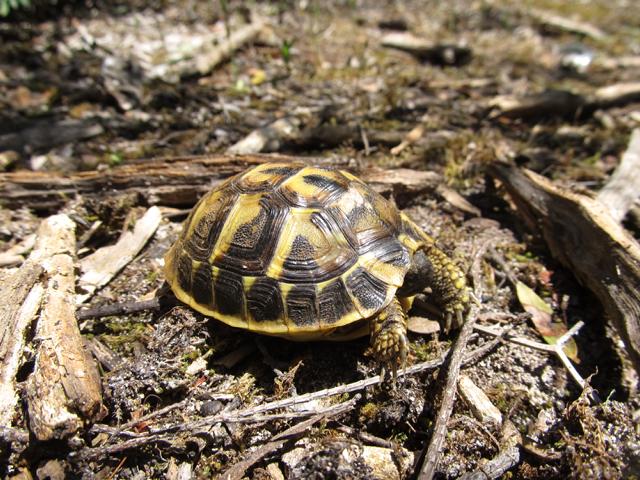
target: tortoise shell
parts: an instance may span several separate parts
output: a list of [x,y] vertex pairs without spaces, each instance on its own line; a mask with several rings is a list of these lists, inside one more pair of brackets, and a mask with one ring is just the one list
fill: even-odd
[[423,233],[387,200],[349,172],[329,168],[286,163],[266,163],[251,168],[225,182],[202,197],[190,214],[178,239],[165,256],[165,272],[167,280],[178,299],[200,312],[233,326],[269,335],[288,336],[332,331],[339,327],[371,317],[388,304],[402,284],[413,254],[423,241]]

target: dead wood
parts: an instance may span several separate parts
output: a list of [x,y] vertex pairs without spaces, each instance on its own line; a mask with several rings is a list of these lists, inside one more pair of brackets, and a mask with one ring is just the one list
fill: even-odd
[[[147,204],[180,207],[191,207],[205,193],[225,179],[259,163],[279,161],[293,161],[347,168],[350,162],[345,157],[335,160],[277,155],[243,155],[239,156],[217,155],[165,158],[137,162],[105,170],[82,172],[67,175],[51,173],[22,171],[0,174],[0,203],[7,208],[27,207],[37,211],[58,210],[69,200],[79,195],[101,198],[127,194],[137,196]],[[405,192],[412,195],[419,191],[435,188],[441,181],[441,177],[434,173],[419,171],[405,171],[401,174],[393,171],[371,169],[358,172],[363,180],[371,182],[373,188],[384,194]],[[411,188],[405,189],[405,180],[410,180]]]
[[351,410],[361,396],[357,395],[352,399],[334,406],[329,410],[299,423],[280,433],[275,436],[268,442],[260,447],[243,460],[233,465],[218,477],[223,480],[239,480],[243,478],[247,470],[263,458],[279,450],[288,442],[298,438],[314,425],[323,420],[333,417]]
[[182,77],[197,73],[201,75],[207,74],[223,61],[227,59],[237,50],[247,43],[254,39],[263,29],[265,24],[263,20],[259,19],[238,29],[227,38],[221,41],[217,47],[208,51],[203,52],[195,57],[191,68],[183,68],[180,73]]
[[597,200],[608,208],[610,214],[616,221],[621,222],[634,203],[640,196],[640,129],[635,129],[632,133],[627,149],[621,159],[620,163],[607,183],[600,191],[597,196]]
[[284,143],[299,136],[300,121],[294,117],[286,117],[277,120],[262,128],[253,131],[250,134],[227,149],[226,153],[230,154],[241,155],[261,153],[275,152],[279,151]]
[[317,415],[331,414],[337,409],[344,407],[345,411],[351,409],[359,397],[355,397],[340,404],[322,408],[318,408],[268,415],[253,414],[248,416],[247,412],[257,409],[244,410],[237,413],[224,413],[211,416],[201,420],[184,423],[176,423],[166,427],[151,429],[147,434],[139,434],[134,432],[124,431],[110,427],[100,426],[99,430],[115,436],[111,440],[117,435],[129,437],[128,439],[118,443],[104,445],[97,447],[86,447],[73,453],[69,458],[74,461],[88,461],[93,460],[145,445],[163,443],[171,444],[178,434],[196,435],[205,432],[211,434],[210,427],[220,423],[240,423],[247,424],[296,419]]
[[395,450],[398,446],[398,444],[392,441],[381,438],[366,432],[345,425],[341,425],[335,429],[346,434],[351,437],[357,438],[366,444],[388,449]]
[[0,136],[0,151],[7,150],[23,151],[26,147],[31,150],[38,149],[48,149],[54,146],[72,142],[99,135],[105,130],[102,126],[94,120],[68,120],[52,120],[40,121],[17,132],[9,133]]
[[640,82],[614,84],[600,88],[593,92],[585,95],[579,94],[564,90],[551,89],[521,98],[516,98],[509,96],[499,96],[492,99],[489,103],[490,110],[488,118],[534,119],[556,117],[572,118],[589,116],[599,109],[606,109],[621,106],[638,101],[640,97]]
[[440,405],[436,419],[431,439],[429,443],[425,457],[425,461],[417,478],[420,480],[430,480],[434,477],[440,458],[446,436],[447,424],[453,408],[456,396],[456,387],[460,370],[464,360],[466,345],[473,332],[473,328],[475,321],[475,315],[471,315],[469,319],[465,322],[453,347],[450,352],[446,377],[446,381],[443,388]]
[[422,61],[443,66],[456,66],[463,65],[469,62],[472,56],[471,49],[465,46],[442,44],[434,44],[425,39],[413,35],[405,32],[396,32],[387,34],[383,37],[381,42],[383,46],[393,48],[407,52],[411,54]]
[[92,296],[95,291],[105,285],[138,254],[155,232],[161,221],[161,214],[159,208],[155,206],[149,209],[136,223],[132,231],[125,231],[116,244],[104,247],[82,259],[79,263],[81,274],[77,285],[84,292],[76,296],[76,300],[78,304],[82,303]]
[[637,287],[640,283],[640,246],[609,214],[605,206],[596,200],[555,186],[546,178],[527,170],[520,170],[514,166],[501,163],[492,165],[489,172],[503,183],[521,213],[531,228],[540,232],[555,257],[575,274],[579,281],[597,295],[609,320],[624,342],[636,370],[640,372],[640,299],[637,293]]
[[84,339],[85,348],[90,351],[93,356],[100,364],[104,371],[112,371],[124,360],[103,343],[95,337],[89,339],[87,338]]
[[93,421],[100,419],[106,414],[103,406],[100,378],[95,364],[85,349],[75,317],[75,284],[74,265],[75,243],[75,224],[65,215],[57,215],[44,220],[39,228],[33,258],[43,266],[46,277],[42,306],[36,333],[38,345],[34,370],[27,382],[27,399],[30,429],[38,440],[47,440],[64,438],[77,432],[86,420]]
[[220,155],[203,155],[205,156],[164,158],[137,162],[109,169],[83,172],[68,175],[45,172],[20,171],[0,175],[0,197],[4,206],[10,208],[28,207],[37,211],[59,209],[67,201],[78,195],[92,196],[96,197],[125,194],[138,195],[150,205],[192,206],[203,193],[222,180],[236,174],[250,166],[270,160],[277,160],[277,157],[258,157],[254,156],[232,157]]
[[458,381],[458,389],[461,397],[469,406],[475,418],[483,424],[492,423],[499,426],[502,425],[502,414],[491,401],[484,391],[477,386],[469,376],[461,375]]
[[29,260],[0,284],[0,297],[3,301],[0,310],[0,427],[10,427],[18,399],[16,392],[15,377],[20,366],[28,328],[34,319],[40,306],[43,290],[42,286],[38,282],[44,269],[37,263]]
[[0,254],[0,267],[14,266],[22,264],[24,260],[23,255],[31,251],[35,243],[36,234],[31,234],[21,241]]
[[595,91],[593,103],[597,108],[609,108],[617,106],[620,106],[640,100],[640,82],[633,82],[631,83],[618,83],[602,87]]
[[565,16],[559,16],[546,11],[535,9],[529,9],[524,12],[544,25],[553,29],[577,34],[601,41],[607,39],[607,35],[600,29],[586,22],[568,18]]
[[[160,309],[163,304],[163,298],[155,297],[147,300],[119,303],[107,304],[88,308],[80,309],[75,313],[79,322],[90,318],[101,318],[109,316],[127,315],[144,311],[154,311]],[[175,297],[168,297],[166,306],[175,301]]]
[[495,117],[508,118],[532,119],[561,116],[562,117],[572,118],[585,108],[587,101],[585,97],[565,90],[547,90],[540,93],[527,96],[523,98],[516,98],[500,96],[493,99],[490,103],[490,107],[494,109],[490,114],[488,118],[497,118]]

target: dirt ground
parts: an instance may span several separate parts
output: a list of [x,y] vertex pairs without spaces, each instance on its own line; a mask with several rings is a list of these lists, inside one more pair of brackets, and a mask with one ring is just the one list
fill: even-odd
[[[0,21],[0,172],[0,248],[4,252],[26,240],[48,214],[67,213],[76,225],[78,260],[117,241],[152,204],[161,207],[162,221],[142,251],[84,305],[95,307],[152,299],[164,288],[163,255],[176,239],[194,197],[170,198],[145,194],[144,172],[147,159],[244,153],[242,140],[258,129],[268,139],[258,152],[304,157],[315,163],[338,165],[364,177],[371,172],[435,172],[438,183],[414,188],[396,184],[382,192],[427,232],[466,273],[479,302],[471,308],[478,326],[465,349],[479,352],[460,371],[486,394],[501,418],[483,418],[472,401],[458,396],[448,424],[435,478],[640,478],[639,400],[636,375],[617,332],[609,322],[597,297],[554,257],[544,239],[530,230],[488,167],[499,160],[532,170],[560,185],[593,195],[607,183],[640,123],[640,91],[606,102],[599,89],[640,79],[640,9],[631,1],[470,1],[201,2],[181,0],[160,2],[55,2],[32,0],[32,8],[17,8]],[[160,309],[79,320],[80,331],[99,364],[106,416],[66,437],[42,442],[32,436],[10,437],[30,431],[25,384],[35,365],[38,340],[30,331],[16,378],[20,400],[10,425],[0,425],[0,472],[4,478],[247,478],[252,479],[417,478],[434,429],[446,371],[435,365],[403,377],[393,389],[389,383],[339,390],[380,373],[366,338],[345,342],[297,343],[234,329],[181,305],[163,305]],[[141,184],[126,193],[107,183],[96,190],[58,192],[51,178],[79,179],[83,172],[98,171],[107,176],[140,164]],[[417,333],[411,330],[409,366],[437,360],[454,344],[458,332]],[[257,21],[265,26],[219,63],[208,65],[212,35],[222,41]],[[567,345],[568,361],[589,384],[584,390],[554,352],[535,347],[555,340],[578,322],[584,323]],[[394,37],[410,34],[431,46],[416,53],[388,46]],[[410,313],[417,326],[442,318],[419,301]],[[17,175],[39,174],[37,185],[16,196],[10,188]],[[509,328],[509,338],[529,339],[529,345],[495,337],[482,328]],[[623,225],[639,239],[638,204]],[[523,283],[549,308],[524,300]],[[202,192],[228,173],[194,184]],[[20,266],[12,264],[0,270],[2,280]],[[287,398],[311,393],[289,406]],[[571,26],[552,21],[558,18],[573,20]]]

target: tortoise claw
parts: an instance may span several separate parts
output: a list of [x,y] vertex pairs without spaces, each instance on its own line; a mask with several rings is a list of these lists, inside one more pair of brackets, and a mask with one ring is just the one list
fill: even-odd
[[405,368],[407,359],[408,349],[408,342],[405,328],[399,324],[394,324],[388,328],[381,330],[375,337],[373,344],[373,351],[376,358],[381,365],[381,377],[384,379],[387,372],[386,367],[390,367],[394,386],[396,384],[398,367]]

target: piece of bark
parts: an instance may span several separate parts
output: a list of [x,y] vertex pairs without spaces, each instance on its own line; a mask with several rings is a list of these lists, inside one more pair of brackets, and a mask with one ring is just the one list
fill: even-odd
[[78,304],[82,303],[92,296],[95,291],[105,285],[140,252],[149,239],[153,236],[161,221],[160,209],[155,206],[148,209],[141,219],[137,221],[133,230],[124,232],[116,244],[104,247],[84,258],[79,263],[81,274],[77,285],[85,292],[76,297]]
[[493,110],[489,113],[489,118],[534,119],[559,116],[562,117],[573,118],[583,109],[587,102],[584,96],[563,90],[549,90],[539,93],[522,98],[506,97],[502,96],[492,99],[489,105]]
[[614,84],[599,88],[594,93],[592,102],[596,108],[609,108],[617,106],[621,106],[630,103],[640,101],[640,82],[631,82],[629,83],[622,83]]
[[0,298],[2,302],[0,309],[0,427],[10,427],[18,399],[16,392],[15,376],[20,366],[22,354],[26,339],[27,330],[35,318],[41,302],[43,291],[42,286],[38,283],[43,269],[38,263],[31,261],[24,264],[0,284]]
[[122,357],[118,355],[107,346],[95,337],[90,339],[84,339],[85,348],[91,352],[93,356],[100,364],[105,371],[112,371],[123,361]]
[[635,129],[632,133],[628,146],[621,159],[620,163],[607,183],[599,192],[597,196],[597,200],[607,207],[614,220],[621,222],[634,203],[640,196],[640,129]]
[[21,241],[0,254],[0,267],[15,266],[22,264],[24,260],[23,255],[29,252],[34,247],[36,235],[34,234],[27,236]]
[[104,417],[106,413],[103,405],[100,378],[95,364],[85,349],[75,317],[75,277],[74,273],[75,237],[75,224],[65,215],[55,215],[43,221],[39,229],[33,259],[41,264],[45,272],[45,289],[36,334],[38,345],[34,370],[27,382],[26,392],[30,430],[39,441],[65,438],[77,432],[85,421],[94,421]]
[[514,166],[501,163],[492,165],[489,170],[491,174],[502,182],[529,226],[541,233],[554,257],[572,271],[579,281],[596,295],[605,310],[608,319],[622,339],[636,370],[640,372],[640,298],[637,293],[640,282],[640,245],[610,215],[606,207],[596,200],[558,187],[546,178],[527,170],[520,170]]
[[234,52],[256,37],[264,27],[264,21],[259,19],[238,29],[227,38],[221,41],[219,45],[212,49],[196,56],[194,63],[195,72],[189,69],[184,69],[180,72],[182,77],[197,73],[201,75],[207,74],[222,62],[229,58]]
[[[78,195],[88,198],[102,199],[109,196],[134,195],[144,200],[147,204],[191,208],[202,195],[226,179],[254,165],[267,162],[296,162],[345,168],[349,168],[349,158],[326,159],[279,155],[203,155],[203,156],[164,158],[137,162],[103,171],[89,171],[66,175],[49,172],[30,172],[26,171],[0,174],[0,197],[4,206],[10,208],[28,207],[38,211],[56,210]],[[442,181],[441,176],[432,172],[408,170],[371,170],[356,172],[362,179],[371,183],[373,188],[382,193],[400,193],[405,192],[409,195],[435,187]]]
[[409,53],[422,61],[443,66],[456,66],[463,65],[469,62],[472,56],[471,49],[465,46],[442,44],[434,44],[425,39],[418,37],[406,32],[400,33],[391,33],[384,35],[381,42],[383,46],[398,49]]
[[287,139],[299,135],[300,121],[293,117],[285,117],[277,120],[267,126],[253,131],[247,136],[227,149],[226,153],[230,154],[241,155],[252,154],[266,152],[276,152],[280,150]]
[[559,16],[545,11],[534,9],[530,9],[525,12],[539,22],[554,29],[582,35],[600,41],[607,39],[607,35],[600,29],[588,23],[568,18],[565,16]]
[[[10,208],[28,207],[37,211],[50,210],[57,210],[68,201],[78,195],[101,198],[105,196],[129,194],[138,196],[151,205],[164,205],[178,207],[192,207],[199,198],[213,186],[251,166],[270,161],[301,161],[301,157],[289,157],[274,155],[250,155],[238,156],[216,155],[195,156],[161,158],[139,161],[109,169],[81,172],[66,175],[50,172],[38,172],[22,171],[0,174],[0,197],[4,206]],[[309,158],[309,163],[318,160]]]
[[468,404],[475,418],[483,424],[493,424],[500,427],[502,423],[502,414],[493,404],[484,392],[466,375],[461,375],[458,381],[458,389],[461,396]]

